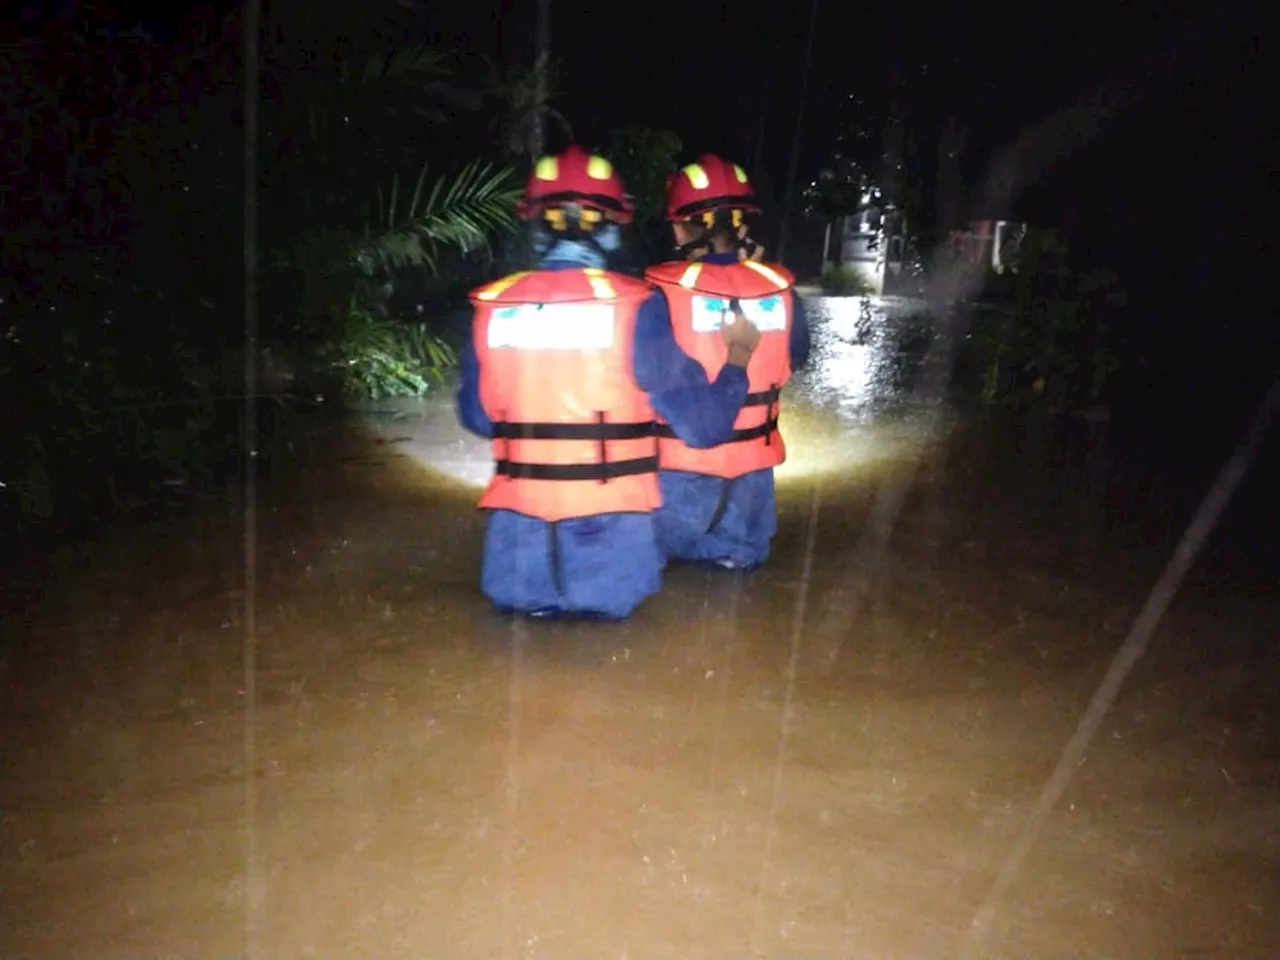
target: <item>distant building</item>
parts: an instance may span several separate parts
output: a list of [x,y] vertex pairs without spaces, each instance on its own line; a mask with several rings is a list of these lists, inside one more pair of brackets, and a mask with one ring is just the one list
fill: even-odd
[[1016,272],[1017,254],[1030,229],[1026,223],[1015,220],[972,220],[966,230],[952,230],[948,243],[954,257],[966,260],[976,266],[984,266],[999,276],[1007,271]]
[[840,235],[839,264],[852,270],[873,295],[881,295],[894,287],[895,283],[903,274],[907,256],[907,245],[901,213],[889,204],[876,197],[867,196],[858,214],[843,218]]
[[[919,272],[913,262],[919,259],[904,229],[904,219],[901,212],[875,194],[866,194],[858,213],[835,222],[833,226],[838,243],[828,245],[827,257],[840,266],[853,271],[871,295],[884,295],[908,291]],[[1027,223],[1010,220],[984,219],[971,221],[965,229],[952,231],[946,243],[951,255],[999,275],[1016,270],[1017,254],[1030,229]]]

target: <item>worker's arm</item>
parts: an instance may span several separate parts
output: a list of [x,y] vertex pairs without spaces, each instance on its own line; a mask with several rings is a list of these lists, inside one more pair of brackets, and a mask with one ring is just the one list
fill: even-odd
[[479,395],[479,361],[472,341],[468,339],[461,352],[460,361],[461,380],[457,395],[457,408],[459,420],[463,427],[472,433],[490,440],[493,435],[493,426],[481,403]]
[[735,421],[747,394],[746,358],[735,351],[714,382],[708,382],[707,373],[700,363],[685,354],[675,339],[665,298],[661,293],[655,293],[641,308],[637,319],[633,357],[636,383],[650,398],[656,412],[668,423],[679,438],[690,447],[704,450],[727,442],[732,436]]
[[791,293],[793,308],[790,335],[790,350],[791,368],[793,372],[798,372],[807,365],[810,356],[811,346],[811,334],[804,302],[797,292],[793,289]]

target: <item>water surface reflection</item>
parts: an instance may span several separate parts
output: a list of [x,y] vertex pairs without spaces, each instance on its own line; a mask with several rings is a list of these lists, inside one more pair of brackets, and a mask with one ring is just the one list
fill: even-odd
[[[378,444],[344,428],[295,471],[262,487],[253,632],[245,631],[244,526],[230,505],[80,547],[47,578],[27,567],[30,603],[4,613],[0,676],[2,953],[8,958],[253,957],[651,958],[960,956],[970,920],[1167,552],[1147,536],[1116,542],[1127,518],[1114,510],[1087,524],[1070,483],[1048,488],[1021,446],[952,429],[926,447],[925,414],[882,369],[895,363],[874,328],[864,344],[845,311],[817,306],[815,364],[789,391],[779,533],[770,564],[748,578],[687,567],[670,570],[662,593],[625,624],[513,624],[494,615],[476,587],[482,527],[474,492],[489,470],[486,446],[458,429],[450,401],[378,405]],[[1280,835],[1274,591],[1248,598],[1207,576],[1187,588],[1072,782],[996,921],[991,956],[1280,956]],[[879,563],[854,571],[863,602],[847,604],[849,547],[861,537],[882,475],[922,462]],[[812,530],[809,494],[820,476],[822,496]]]

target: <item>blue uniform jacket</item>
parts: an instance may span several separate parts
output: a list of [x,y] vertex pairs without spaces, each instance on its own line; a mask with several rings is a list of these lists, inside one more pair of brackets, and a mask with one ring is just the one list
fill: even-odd
[[[501,609],[521,612],[593,614],[622,619],[659,588],[666,558],[659,546],[653,515],[618,514],[563,521],[553,526],[537,519],[506,511],[493,511],[488,519],[481,575],[481,589]],[[690,446],[710,448],[732,435],[733,425],[748,388],[744,369],[727,365],[714,383],[709,383],[703,367],[683,353],[674,339],[664,297],[657,292],[642,307],[637,320],[633,357],[636,383],[648,394],[655,408]],[[485,438],[492,437],[492,425],[479,400],[479,364],[474,346],[469,339],[460,356],[461,380],[457,401],[459,420],[468,431]],[[539,269],[554,270],[605,266],[591,248],[561,245],[548,252]]]
[[[719,478],[674,471],[661,472],[663,504],[658,516],[659,540],[665,555],[671,559],[714,562],[733,569],[750,569],[766,562],[777,527],[776,493],[772,468],[748,474],[729,482]],[[807,364],[810,352],[810,332],[802,299],[793,292],[793,319],[790,342],[791,368],[796,373]],[[700,259],[710,263],[734,263],[737,254],[712,254]],[[662,319],[653,318],[650,322],[671,328],[665,299],[661,302]],[[670,420],[666,410],[658,410]]]

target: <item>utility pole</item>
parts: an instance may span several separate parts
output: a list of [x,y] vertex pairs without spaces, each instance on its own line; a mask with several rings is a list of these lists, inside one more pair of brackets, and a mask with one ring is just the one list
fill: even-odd
[[[546,138],[546,125],[545,108],[548,95],[548,80],[551,8],[550,0],[537,0],[537,17],[535,35],[534,66],[534,94],[529,156],[530,166],[535,165],[545,150]],[[527,264],[531,267],[536,266],[537,256],[534,243],[539,222],[537,217],[531,219],[528,237]]]
[[535,163],[544,151],[546,139],[545,122],[545,108],[548,95],[548,78],[551,8],[550,0],[538,0],[534,58],[535,75],[534,110],[531,143],[531,162]]
[[751,172],[757,176],[763,167],[764,146],[770,107],[770,101],[772,89],[772,73],[775,57],[776,46],[770,43],[767,47],[763,76],[763,88],[760,98],[760,115],[756,133]]
[[784,258],[788,230],[788,226],[798,169],[803,127],[803,117],[813,56],[813,49],[818,19],[819,4],[820,0],[813,0],[811,17],[806,44],[804,63],[801,76],[801,86],[796,111],[794,132],[784,191],[784,198],[779,231],[779,240],[776,261],[781,262]]

